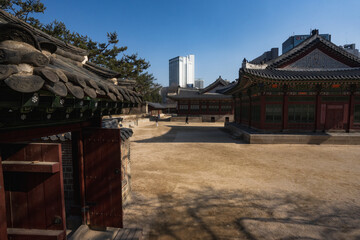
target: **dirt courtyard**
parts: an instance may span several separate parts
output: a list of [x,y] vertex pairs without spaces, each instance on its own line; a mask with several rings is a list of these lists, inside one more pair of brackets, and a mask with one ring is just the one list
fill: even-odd
[[234,139],[224,131],[222,123],[189,123],[159,122],[159,127],[152,123],[134,128],[131,147],[132,200],[125,206],[124,219],[124,227],[136,227],[143,228],[146,239],[172,239],[176,240],[209,239],[320,239],[360,239],[360,146],[320,145],[250,145]]

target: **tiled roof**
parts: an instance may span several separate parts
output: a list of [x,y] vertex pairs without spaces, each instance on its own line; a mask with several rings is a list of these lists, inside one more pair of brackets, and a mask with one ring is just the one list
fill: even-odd
[[217,89],[217,91],[215,92],[223,94],[229,90],[230,89],[234,87],[235,85],[236,87],[237,82],[235,81],[231,83],[226,86],[222,87],[224,88]]
[[244,73],[255,77],[259,77],[263,79],[283,81],[301,81],[305,82],[317,80],[315,81],[337,81],[341,82],[345,81],[350,82],[357,80],[357,83],[360,79],[360,68],[339,69],[333,70],[319,70],[315,71],[313,70],[309,71],[301,70],[292,70],[270,69],[252,69],[246,68],[241,70],[243,74]]
[[140,103],[142,99],[141,95],[124,86],[113,84],[122,79],[116,80],[119,73],[101,67],[87,61],[86,51],[65,43],[38,30],[12,16],[4,11],[0,10],[0,56],[0,80],[8,87],[15,91],[23,93],[34,93],[41,90],[60,97],[82,99],[85,97],[92,99],[99,99],[110,100],[116,102],[121,102]]
[[156,109],[161,109],[176,108],[176,103],[173,104],[169,103],[164,103],[160,104],[160,103],[147,102],[149,106],[150,106]]
[[215,99],[213,100],[220,99],[229,99],[232,97],[218,93],[208,93],[200,94],[199,90],[195,89],[186,89],[180,88],[178,94],[176,95],[167,95],[167,97],[174,100],[187,99],[193,99],[202,100],[200,99],[208,100]]
[[215,81],[203,89],[202,88],[199,92],[202,94],[207,92],[216,87],[221,86],[226,86],[230,83],[229,82],[221,78],[221,76],[219,76],[219,78]]

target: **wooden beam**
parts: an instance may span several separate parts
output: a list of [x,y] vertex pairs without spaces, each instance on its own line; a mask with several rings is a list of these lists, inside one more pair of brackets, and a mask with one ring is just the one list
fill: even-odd
[[60,168],[60,166],[58,162],[41,162],[21,161],[3,161],[2,163],[4,172],[31,172],[36,173],[34,172],[41,173],[54,173],[59,172]]
[[15,142],[28,141],[46,136],[67,132],[78,131],[84,127],[98,126],[98,122],[95,123],[91,121],[85,121],[87,122],[73,123],[53,126],[41,127],[34,127],[30,129],[29,128],[23,129],[17,129],[6,131],[0,132],[0,143],[6,143]]
[[1,154],[0,157],[0,239],[8,240],[7,233],[7,223],[6,219],[7,219],[6,215],[6,211],[5,192],[3,176],[2,165]]

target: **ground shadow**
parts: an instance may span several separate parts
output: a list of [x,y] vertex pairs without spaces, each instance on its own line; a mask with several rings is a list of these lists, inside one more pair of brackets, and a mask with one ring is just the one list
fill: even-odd
[[130,204],[125,207],[125,226],[133,224],[148,225],[146,233],[150,239],[209,239],[213,240],[222,239],[281,239],[285,240],[296,239],[360,239],[360,206],[353,204],[336,204],[329,201],[321,201],[312,197],[297,194],[285,193],[272,194],[224,190],[217,190],[209,187],[198,190],[186,190],[176,193],[175,192],[151,197],[135,196]]
[[140,140],[134,141],[140,143],[162,143],[166,142],[183,143],[245,143],[241,140],[232,138],[232,136],[226,132],[224,127],[214,126],[191,126],[183,124],[183,126],[175,125],[166,125],[171,128],[166,134],[159,136],[147,139]]

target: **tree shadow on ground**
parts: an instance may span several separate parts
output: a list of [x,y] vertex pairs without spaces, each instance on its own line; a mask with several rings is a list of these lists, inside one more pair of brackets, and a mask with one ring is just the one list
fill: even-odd
[[148,139],[138,140],[134,142],[141,143],[162,143],[166,142],[181,143],[235,143],[239,144],[240,143],[245,143],[241,140],[232,138],[230,134],[226,131],[224,127],[214,126],[192,126],[186,125],[182,126],[174,125],[166,125],[171,128],[168,132],[160,136],[154,137]]
[[246,192],[227,190],[217,190],[209,187],[198,190],[183,189],[175,192],[150,197],[146,197],[134,194],[132,202],[125,207],[125,227],[132,226],[143,227],[149,239],[172,239],[176,240],[189,239],[209,239],[213,240],[224,239],[248,239],[252,240],[265,239],[280,239],[284,240],[301,239],[360,239],[360,205],[345,203],[340,204],[330,201],[321,201],[315,198],[298,194],[282,193],[271,194],[265,193]]

